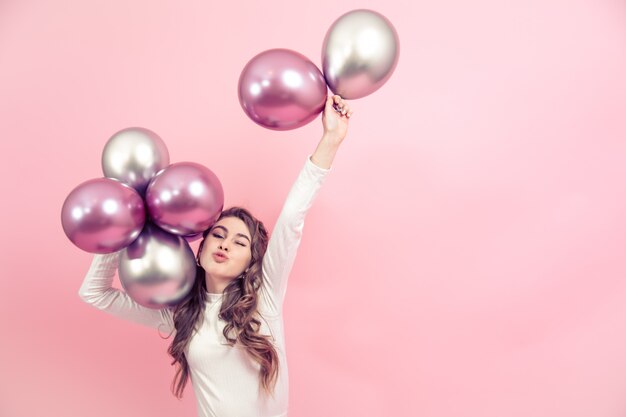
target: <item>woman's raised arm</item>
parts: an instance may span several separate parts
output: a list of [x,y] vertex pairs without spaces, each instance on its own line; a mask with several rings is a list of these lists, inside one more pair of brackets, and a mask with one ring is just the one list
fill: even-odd
[[324,169],[316,166],[308,155],[305,164],[288,194],[270,237],[267,249],[263,258],[262,265],[263,284],[260,289],[261,302],[264,312],[276,315],[280,314],[286,291],[288,277],[293,265],[299,245],[301,240],[305,217],[330,169]]
[[[267,249],[262,262],[263,284],[260,290],[261,304],[265,304],[266,313],[275,314],[280,314],[286,293],[288,277],[293,266],[298,248],[300,244],[305,217],[331,168],[332,163],[339,146],[347,134],[348,118],[353,114],[347,105],[338,95],[328,96],[322,119],[324,127],[324,133],[314,153],[308,157],[303,168],[291,188],[271,234]],[[333,108],[333,104],[337,105],[339,112]]]

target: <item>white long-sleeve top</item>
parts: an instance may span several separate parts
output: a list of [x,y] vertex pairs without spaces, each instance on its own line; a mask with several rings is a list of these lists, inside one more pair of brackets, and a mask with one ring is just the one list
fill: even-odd
[[[272,232],[262,263],[263,284],[258,290],[258,311],[262,315],[260,333],[273,336],[273,342],[279,357],[279,373],[273,397],[264,393],[260,386],[259,366],[237,342],[234,347],[228,346],[222,332],[226,322],[218,318],[222,297],[222,293],[209,293],[204,312],[204,320],[193,334],[185,353],[190,369],[190,376],[196,399],[198,417],[286,417],[288,408],[288,376],[282,310],[289,274],[292,268],[301,239],[305,217],[330,169],[321,168],[312,162],[310,154],[291,188]],[[119,252],[108,254],[95,254],[78,294],[83,301],[99,309],[121,318],[154,328],[165,334],[175,333],[172,311],[168,308],[157,310],[141,306],[122,290],[111,287],[113,279],[118,267]]]

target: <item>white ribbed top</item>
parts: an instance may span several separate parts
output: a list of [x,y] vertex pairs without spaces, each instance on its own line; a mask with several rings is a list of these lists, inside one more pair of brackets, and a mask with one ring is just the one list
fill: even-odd
[[[263,284],[259,289],[258,310],[262,317],[260,333],[273,336],[273,341],[279,357],[279,374],[273,397],[267,396],[260,387],[259,373],[260,367],[249,355],[246,350],[237,344],[233,347],[228,346],[223,335],[224,321],[217,318],[222,300],[222,294],[208,293],[203,322],[193,335],[185,354],[189,364],[191,381],[197,402],[198,417],[286,417],[288,408],[288,370],[286,356],[282,310],[289,274],[292,268],[301,239],[305,217],[330,169],[323,169],[312,162],[309,155],[295,182],[291,188],[273,230],[262,262]],[[96,254],[79,291],[81,299],[92,306],[118,317],[157,329],[166,335],[175,331],[171,311],[166,308],[159,310],[142,307],[123,291],[112,287],[113,278],[118,268],[119,252],[109,254]]]

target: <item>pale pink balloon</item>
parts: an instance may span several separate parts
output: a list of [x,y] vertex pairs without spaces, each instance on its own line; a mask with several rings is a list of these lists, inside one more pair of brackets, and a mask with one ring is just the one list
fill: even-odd
[[256,123],[264,127],[275,130],[291,130],[302,126],[310,122],[323,110],[327,96],[327,89],[326,82],[322,73],[307,57],[295,51],[279,48],[265,51],[252,58],[247,64],[240,75],[238,87],[240,104],[247,115]]
[[77,247],[91,253],[105,254],[115,252],[124,248],[133,242],[140,235],[146,219],[145,207],[141,197],[135,189],[118,180],[109,178],[99,178],[85,181],[72,190],[65,200],[62,208],[61,217],[63,230],[67,236]]
[[148,185],[146,192],[145,202],[150,219],[158,226],[168,232],[183,236],[194,235],[202,232],[214,222],[223,209],[224,195],[221,183],[216,175],[208,168],[195,162],[177,162],[158,172]]
[[202,233],[198,233],[196,234],[183,236],[187,242],[191,243],[192,242],[198,240],[202,238]]

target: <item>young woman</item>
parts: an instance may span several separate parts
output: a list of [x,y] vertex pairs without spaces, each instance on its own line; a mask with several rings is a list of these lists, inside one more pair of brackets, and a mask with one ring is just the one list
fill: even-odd
[[[322,118],[324,133],[314,153],[308,157],[287,197],[270,239],[262,222],[256,219],[244,208],[234,207],[223,211],[216,222],[205,231],[197,255],[198,268],[195,281],[189,295],[175,307],[154,310],[139,305],[123,291],[111,287],[118,266],[119,252],[95,255],[79,292],[81,299],[99,309],[119,317],[176,335],[168,350],[178,368],[172,384],[173,393],[180,399],[189,376],[196,396],[199,417],[286,417],[288,405],[288,378],[282,310],[288,279],[301,239],[305,217],[330,169],[334,157],[347,132],[348,122],[352,112],[346,102],[337,94],[327,99]],[[333,109],[335,103],[340,111]]]

